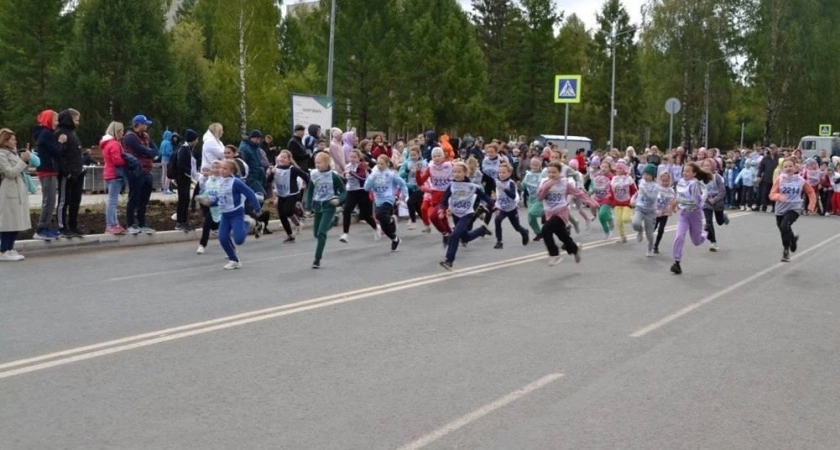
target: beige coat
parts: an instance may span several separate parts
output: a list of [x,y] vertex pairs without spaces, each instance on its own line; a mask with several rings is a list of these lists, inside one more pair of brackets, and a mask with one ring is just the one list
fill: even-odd
[[0,232],[15,231],[23,231],[31,228],[27,185],[21,174],[27,169],[27,164],[21,160],[15,152],[7,149],[0,149],[0,177],[3,181],[0,185]]

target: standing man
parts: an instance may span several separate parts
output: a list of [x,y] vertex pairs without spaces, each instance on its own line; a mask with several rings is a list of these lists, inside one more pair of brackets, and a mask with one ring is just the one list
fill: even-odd
[[776,145],[772,144],[759,164],[757,173],[759,184],[759,203],[761,212],[767,212],[768,205],[774,210],[773,202],[769,198],[769,194],[772,189],[773,181],[773,174],[777,164],[777,154],[778,150]]
[[83,185],[85,170],[82,163],[82,147],[79,139],[75,131],[80,121],[80,113],[74,109],[67,109],[58,114],[58,124],[55,134],[58,141],[66,140],[64,150],[59,157],[58,196],[58,222],[59,234],[69,238],[83,236],[84,232],[78,229],[78,215],[82,197]]
[[184,143],[176,149],[172,156],[175,160],[177,170],[176,174],[175,183],[177,188],[178,200],[176,213],[177,217],[177,222],[176,229],[188,232],[193,230],[189,223],[188,210],[192,191],[191,187],[192,181],[197,179],[197,163],[193,153],[198,141],[198,135],[193,129],[186,129],[184,137]]
[[141,166],[140,172],[129,179],[129,197],[126,209],[129,234],[136,235],[142,233],[153,234],[157,231],[147,226],[146,221],[146,211],[153,188],[152,170],[154,158],[159,155],[159,150],[152,142],[147,130],[153,123],[143,115],[136,115],[132,121],[132,129],[125,134],[123,144],[126,151],[138,159]]
[[267,196],[264,184],[266,172],[262,159],[262,152],[260,146],[263,136],[260,130],[255,129],[250,134],[247,140],[242,140],[238,149],[240,156],[248,166],[249,168],[247,177],[243,180],[254,192],[260,204],[258,205],[251,205],[249,200],[245,202],[245,213],[253,218],[257,223],[255,227],[255,235],[258,239],[259,234],[266,232],[270,216],[267,210],[263,210],[262,215],[258,216],[254,215],[254,211],[262,209],[261,204]]
[[303,142],[303,137],[306,130],[303,125],[297,124],[294,128],[294,133],[288,143],[288,148],[291,153],[296,164],[305,171],[309,166],[309,156]]

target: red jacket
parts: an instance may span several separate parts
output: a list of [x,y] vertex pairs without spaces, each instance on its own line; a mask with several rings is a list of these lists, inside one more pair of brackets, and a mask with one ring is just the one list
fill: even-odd
[[379,156],[384,154],[390,158],[391,156],[391,151],[385,146],[381,144],[373,144],[371,154],[374,159],[378,159]]
[[104,162],[104,168],[103,170],[104,180],[108,181],[113,180],[118,178],[116,169],[126,165],[126,163],[122,156],[123,148],[121,143],[112,136],[106,135],[101,140],[99,144],[102,151],[102,155]]

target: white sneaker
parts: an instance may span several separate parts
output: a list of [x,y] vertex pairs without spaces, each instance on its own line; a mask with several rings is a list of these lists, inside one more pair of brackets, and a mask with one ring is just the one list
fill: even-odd
[[128,233],[132,235],[138,235],[141,233],[141,229],[140,228],[135,226],[132,226],[128,228]]
[[13,250],[11,250],[4,253],[0,254],[0,261],[20,261],[25,259],[26,258],[22,255],[18,254]]
[[717,243],[712,243],[710,248],[710,252],[716,252],[718,251],[718,247]]
[[417,228],[415,223],[410,223],[407,225],[407,229],[410,230],[416,230],[416,228]]
[[380,225],[378,224],[377,223],[376,228],[374,231],[374,239],[375,241],[379,241],[381,238],[382,234],[382,230]]
[[641,243],[643,240],[644,239],[643,232],[640,230],[637,234],[637,235],[636,239],[638,243]]
[[146,234],[148,235],[152,235],[156,233],[156,230],[153,229],[149,227],[143,227],[139,229],[141,232]]
[[552,267],[557,265],[562,261],[563,257],[559,256],[554,256],[549,258],[548,265]]
[[342,233],[339,239],[340,242],[344,243],[348,243],[348,234],[346,233]]
[[201,255],[203,255],[205,252],[205,247],[200,245],[199,245],[196,251],[196,254]]
[[653,257],[654,255],[654,253],[652,249],[648,249],[646,253],[646,257]]
[[233,270],[241,268],[241,262],[234,261],[230,261],[222,268],[225,270]]

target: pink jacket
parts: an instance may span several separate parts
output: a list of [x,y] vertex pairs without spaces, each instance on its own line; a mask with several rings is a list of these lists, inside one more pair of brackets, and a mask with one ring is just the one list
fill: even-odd
[[123,148],[121,142],[115,139],[113,136],[105,135],[100,141],[99,146],[102,151],[102,155],[104,162],[104,180],[108,181],[113,180],[118,178],[117,172],[117,168],[125,166],[126,163],[122,156]]

